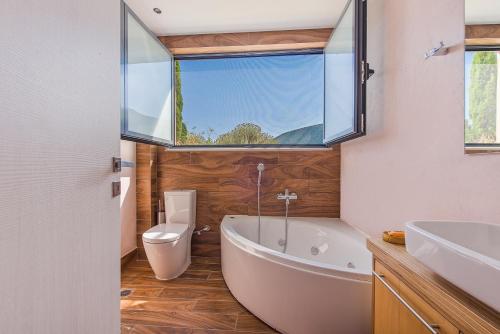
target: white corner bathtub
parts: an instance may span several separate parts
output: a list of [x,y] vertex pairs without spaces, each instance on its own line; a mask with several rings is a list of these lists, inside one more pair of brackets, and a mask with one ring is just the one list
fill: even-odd
[[281,333],[294,334],[362,334],[371,332],[371,281],[372,261],[371,254],[365,247],[366,237],[354,228],[338,219],[328,218],[288,218],[288,238],[287,249],[285,253],[279,243],[285,234],[284,217],[261,217],[261,244],[257,243],[258,227],[257,216],[228,215],[224,217],[221,226],[222,270],[225,281],[231,292],[240,303],[259,318]]

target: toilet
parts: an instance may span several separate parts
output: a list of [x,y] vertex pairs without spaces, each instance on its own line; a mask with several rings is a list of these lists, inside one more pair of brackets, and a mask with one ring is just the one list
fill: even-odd
[[169,280],[180,276],[187,268],[191,262],[191,238],[195,227],[196,211],[196,190],[179,190],[177,191],[168,191],[164,193],[165,203],[166,223],[156,225],[145,232],[142,237],[145,250],[148,260],[158,280]]

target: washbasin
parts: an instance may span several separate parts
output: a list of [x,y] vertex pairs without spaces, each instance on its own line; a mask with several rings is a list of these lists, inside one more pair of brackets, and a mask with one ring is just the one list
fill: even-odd
[[473,222],[443,221],[415,221],[406,224],[406,247],[408,252],[437,274],[494,309],[500,312],[500,225]]

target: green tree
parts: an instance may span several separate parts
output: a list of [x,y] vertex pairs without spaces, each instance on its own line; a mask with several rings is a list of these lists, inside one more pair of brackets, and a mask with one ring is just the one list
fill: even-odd
[[278,144],[278,141],[268,134],[263,132],[261,128],[257,125],[250,123],[245,123],[237,125],[232,131],[219,135],[217,139],[215,140],[215,144],[219,145],[242,144]]
[[481,51],[475,53],[472,62],[469,91],[469,121],[466,125],[465,134],[465,141],[468,143],[496,143],[497,82],[498,70],[496,52]]
[[[182,144],[187,145],[212,145],[214,141],[210,138],[211,132],[210,132],[209,133],[208,137],[205,137],[205,133],[204,131],[200,132],[197,132],[197,127],[192,127],[191,131],[187,131],[186,137],[182,143]],[[210,129],[208,131],[213,131],[214,130]]]
[[176,103],[175,107],[176,117],[176,137],[177,143],[183,144],[186,142],[188,135],[188,131],[186,126],[183,120],[183,104],[182,89],[182,85],[180,71],[180,65],[179,61],[175,61],[175,85],[176,83],[175,89]]

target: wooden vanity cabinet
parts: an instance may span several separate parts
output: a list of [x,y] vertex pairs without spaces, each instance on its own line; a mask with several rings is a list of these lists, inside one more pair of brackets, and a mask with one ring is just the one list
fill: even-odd
[[367,240],[367,248],[373,253],[373,333],[378,334],[427,334],[431,333],[448,334],[500,334],[500,313],[484,304],[437,275],[407,252],[405,246],[396,245],[387,243],[377,238]]
[[406,285],[393,273],[379,261],[375,260],[374,264],[373,287],[374,304],[373,311],[373,326],[374,334],[427,334],[431,333],[448,334],[458,334],[461,332],[455,327],[414,292]]

